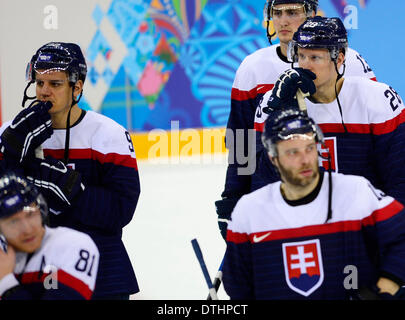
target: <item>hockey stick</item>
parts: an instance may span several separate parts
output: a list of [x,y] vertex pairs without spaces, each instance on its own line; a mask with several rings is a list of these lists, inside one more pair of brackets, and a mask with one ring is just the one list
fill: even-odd
[[[216,275],[214,279],[213,287],[217,293],[222,282],[222,268],[224,259],[223,259]],[[209,294],[206,300],[212,300],[211,295]]]
[[203,256],[199,245],[197,239],[192,239],[191,242],[196,256],[198,260],[203,273],[207,284],[209,289],[209,293],[211,297],[212,300],[218,300],[217,293],[213,285],[207,268],[205,264]]
[[301,111],[305,111],[306,113],[307,108],[305,100],[305,96],[306,97],[310,95],[309,93],[304,94],[301,90],[302,89],[298,89],[296,93],[296,97],[298,102],[299,108]]
[[44,157],[43,148],[41,144],[40,146],[35,149],[35,157],[39,159],[45,159]]

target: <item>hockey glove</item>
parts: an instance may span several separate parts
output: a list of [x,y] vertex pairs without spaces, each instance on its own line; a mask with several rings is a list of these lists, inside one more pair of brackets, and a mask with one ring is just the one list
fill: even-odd
[[52,105],[50,101],[44,102],[36,100],[27,108],[22,110],[13,120],[9,127],[7,127],[1,136],[1,151],[5,158],[11,158],[20,163],[27,157],[34,156],[36,147],[38,147],[53,134],[51,118],[48,112]]
[[220,232],[224,240],[226,240],[227,228],[228,224],[231,219],[231,215],[234,208],[239,199],[237,198],[224,198],[224,199],[216,201],[215,203],[216,209],[216,211],[218,215],[218,226],[220,230]]
[[81,181],[81,175],[80,173],[65,166],[63,162],[53,159],[47,159],[43,160],[37,159],[27,161],[23,163],[26,177],[39,188],[42,194],[46,199],[51,212],[58,214],[72,205],[76,198],[83,192],[85,188]]
[[298,102],[296,98],[297,89],[301,89],[304,94],[308,93],[311,95],[315,93],[316,89],[315,85],[313,81],[316,79],[316,75],[309,70],[301,68],[296,68],[294,69],[290,69],[281,74],[275,84],[270,97],[267,103],[267,107],[264,108],[263,111],[268,114],[273,111],[283,109],[287,107],[295,107],[299,110]]

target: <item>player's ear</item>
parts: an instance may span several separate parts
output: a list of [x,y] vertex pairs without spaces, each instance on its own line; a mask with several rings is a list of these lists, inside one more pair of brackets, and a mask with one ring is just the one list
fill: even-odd
[[83,82],[82,80],[78,80],[74,85],[74,95],[76,99],[78,95],[82,92],[83,88]]
[[339,52],[337,59],[337,62],[336,60],[338,68],[340,68],[340,66],[342,66],[345,60],[345,56],[343,52]]
[[278,167],[277,164],[278,166],[278,162],[276,162],[277,158],[278,157],[272,157],[270,154],[268,155],[271,162],[274,166]]

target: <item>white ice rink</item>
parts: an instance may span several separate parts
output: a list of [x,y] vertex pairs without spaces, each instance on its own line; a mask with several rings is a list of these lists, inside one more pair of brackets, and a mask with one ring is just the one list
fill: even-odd
[[[225,249],[225,243],[221,236],[217,225],[214,201],[219,199],[224,185],[226,170],[226,157],[222,155],[216,156],[209,156],[203,158],[197,157],[179,160],[174,164],[175,159],[167,160],[167,164],[159,164],[142,161],[138,162],[141,185],[141,193],[134,217],[130,224],[124,228],[123,239],[132,262],[141,291],[130,299],[165,300],[205,300],[208,294],[208,289],[202,272],[191,245],[191,240],[196,238],[199,243],[210,275],[213,279],[222,260]],[[221,285],[218,295],[219,299],[229,299]],[[186,161],[195,163],[184,163]]]

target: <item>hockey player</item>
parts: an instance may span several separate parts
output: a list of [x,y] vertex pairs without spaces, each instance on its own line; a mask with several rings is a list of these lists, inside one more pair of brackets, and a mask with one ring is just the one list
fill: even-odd
[[[261,107],[263,114],[261,118],[256,117],[256,126],[260,127],[267,116],[272,117],[271,109],[282,108],[285,103],[298,105],[295,96],[298,88],[313,95],[305,99],[308,115],[314,119],[324,132],[326,148],[331,152],[331,167],[335,172],[364,176],[375,186],[402,203],[405,203],[405,148],[404,140],[405,134],[405,113],[403,101],[397,92],[389,85],[357,77],[344,77],[338,71],[344,62],[347,45],[347,34],[342,21],[338,18],[315,17],[307,20],[295,33],[291,46],[291,56],[299,62],[300,70],[289,69],[281,75],[273,90],[265,94]],[[259,164],[253,179],[263,185],[278,180],[277,174],[263,151],[258,157]],[[327,169],[328,165],[323,159],[323,164]],[[320,150],[322,154],[326,150]],[[307,76],[312,74],[312,78]]]
[[[234,154],[244,149],[245,155],[249,149],[254,156],[263,148],[259,136],[254,145],[254,133],[248,147],[249,137],[249,130],[261,130],[254,123],[256,110],[259,118],[262,112],[256,109],[265,93],[272,89],[280,74],[291,67],[291,63],[287,58],[287,52],[288,44],[296,30],[308,18],[316,15],[318,4],[318,0],[267,0],[264,12],[267,23],[267,34],[271,45],[271,38],[277,35],[281,43],[258,50],[245,58],[237,70],[232,88],[230,113],[227,126],[228,132],[232,132],[235,138],[239,129],[244,132],[243,140],[232,144],[233,138],[226,138],[231,161],[228,166],[226,175],[225,188],[222,194],[222,200],[216,201],[216,207],[220,229],[223,237],[225,237],[227,222],[234,206],[241,196],[261,186],[254,183],[251,174],[243,173],[240,169],[246,167],[246,163],[238,163],[236,159],[246,159],[246,157],[238,157]],[[350,48],[346,51],[346,70],[340,69],[347,75],[359,76],[375,80],[375,76],[373,72],[358,52]],[[275,33],[270,35],[269,26],[270,19],[273,21]],[[248,159],[248,163],[255,161],[255,159]],[[249,165],[253,168],[258,166]],[[250,173],[251,169],[245,171]],[[237,145],[239,149],[233,147]]]
[[95,244],[87,234],[66,227],[50,228],[45,224],[48,214],[47,204],[43,197],[39,194],[38,189],[24,178],[10,172],[3,175],[0,179],[0,235],[1,239],[0,254],[0,300],[73,300],[90,299],[94,290],[99,260],[99,252]]
[[40,47],[32,58],[27,69],[29,83],[24,93],[24,104],[29,98],[26,93],[29,86],[34,83],[36,87],[36,100],[30,106],[19,113],[12,122],[3,124],[1,138],[1,151],[3,155],[3,166],[21,172],[38,187],[47,201],[51,213],[49,217],[51,226],[66,226],[89,234],[100,249],[100,263],[94,299],[128,299],[129,295],[139,291],[138,286],[132,266],[122,240],[122,228],[130,222],[133,216],[140,192],[140,187],[135,154],[130,135],[123,127],[112,120],[96,112],[83,110],[78,105],[82,92],[87,70],[85,59],[78,44],[53,42]]
[[224,287],[231,299],[399,299],[404,297],[401,287],[405,280],[405,213],[404,206],[391,197],[376,189],[363,177],[320,171],[318,165],[317,143],[324,144],[322,132],[312,119],[301,111],[290,109],[278,112],[266,121],[263,141],[270,160],[277,169],[281,177],[281,181],[269,184],[241,198],[234,209],[227,233],[227,248],[222,272]]

